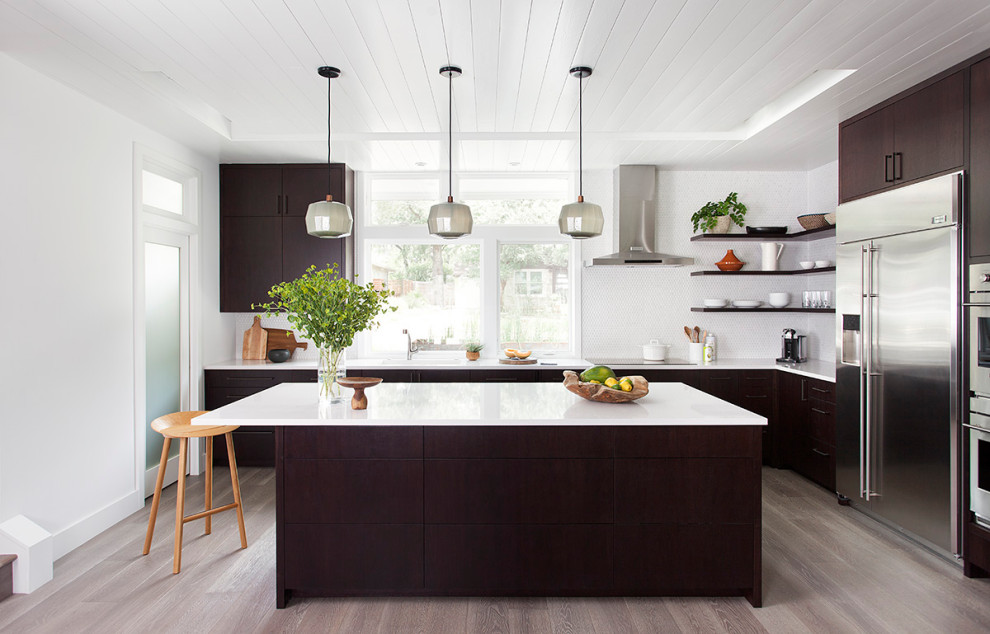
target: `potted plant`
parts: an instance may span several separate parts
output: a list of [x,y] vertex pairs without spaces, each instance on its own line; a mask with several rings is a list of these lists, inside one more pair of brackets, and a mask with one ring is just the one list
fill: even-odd
[[274,301],[257,305],[269,317],[283,313],[293,327],[313,342],[319,352],[318,379],[321,403],[334,403],[342,401],[342,391],[338,379],[344,375],[343,352],[352,344],[355,334],[378,324],[377,318],[389,310],[395,311],[396,307],[389,305],[389,297],[395,294],[386,289],[376,289],[372,283],[362,286],[339,276],[337,264],[320,270],[311,265],[300,278],[273,286],[268,293]]
[[691,218],[696,233],[700,228],[706,233],[728,233],[731,221],[742,228],[747,208],[744,204],[738,201],[736,192],[732,192],[721,202],[710,202],[694,213]]
[[480,357],[480,353],[485,345],[477,342],[472,342],[465,345],[466,354],[466,358],[470,361],[477,361]]

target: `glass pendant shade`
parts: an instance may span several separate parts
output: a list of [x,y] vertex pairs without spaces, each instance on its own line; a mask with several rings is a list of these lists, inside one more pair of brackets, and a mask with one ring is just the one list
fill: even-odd
[[445,239],[455,239],[471,233],[473,226],[473,219],[469,206],[461,203],[454,203],[452,197],[448,197],[448,202],[433,205],[430,210],[428,218],[428,228],[430,233]]
[[352,212],[348,206],[342,203],[332,201],[331,197],[327,195],[327,200],[311,203],[308,207],[305,219],[306,227],[308,234],[322,238],[339,238],[349,236],[352,230],[353,220]]
[[580,196],[578,202],[567,204],[562,207],[558,221],[559,229],[561,233],[576,239],[584,239],[601,235],[604,225],[604,216],[601,208],[598,204],[584,202]]

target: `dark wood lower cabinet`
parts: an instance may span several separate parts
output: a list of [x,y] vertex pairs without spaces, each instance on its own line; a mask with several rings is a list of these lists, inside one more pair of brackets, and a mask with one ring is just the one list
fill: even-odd
[[366,436],[344,427],[276,427],[279,452],[276,467],[277,606],[283,607],[290,596],[407,595],[599,596],[744,595],[755,607],[761,604],[761,431],[759,427],[439,427],[370,427]]

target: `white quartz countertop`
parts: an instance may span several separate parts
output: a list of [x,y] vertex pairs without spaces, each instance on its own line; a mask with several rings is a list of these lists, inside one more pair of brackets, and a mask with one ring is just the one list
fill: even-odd
[[670,426],[765,425],[768,419],[680,383],[651,383],[649,394],[633,402],[617,404],[591,402],[571,393],[558,383],[384,383],[366,390],[369,404],[367,410],[352,410],[350,406],[351,389],[344,389],[344,402],[320,409],[317,386],[311,383],[283,383],[219,408],[194,419],[193,424],[256,426],[284,426],[307,425],[347,426],[375,425],[392,426],[547,426],[551,425]]
[[[499,364],[496,358],[483,358],[477,361],[468,361],[464,359],[441,359],[422,356],[411,360],[369,359],[346,359],[346,367],[354,370],[393,369],[450,369],[454,370],[487,369],[513,370],[567,368],[586,368],[594,364],[589,361],[575,358],[540,358],[536,364],[524,365]],[[773,369],[777,369],[812,378],[835,382],[834,362],[811,360],[798,364],[782,364],[770,359],[721,359],[707,365],[699,365],[678,361],[667,363],[646,362],[609,364],[614,370],[662,370]],[[247,360],[236,359],[207,365],[206,370],[316,370],[317,359],[291,359],[286,362],[277,364],[264,360]]]

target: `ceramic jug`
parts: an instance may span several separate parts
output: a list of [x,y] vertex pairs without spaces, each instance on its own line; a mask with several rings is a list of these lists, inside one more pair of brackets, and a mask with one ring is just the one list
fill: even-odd
[[783,243],[761,242],[762,254],[762,270],[767,271],[774,271],[778,269],[778,261],[784,247]]

